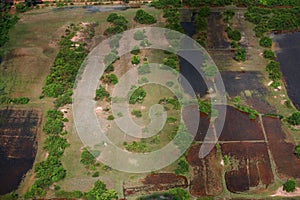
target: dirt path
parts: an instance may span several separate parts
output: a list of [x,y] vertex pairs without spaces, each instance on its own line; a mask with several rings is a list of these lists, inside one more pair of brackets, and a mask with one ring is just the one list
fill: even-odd
[[300,189],[298,186],[294,192],[289,193],[283,190],[283,186],[282,186],[279,188],[278,189],[275,194],[271,195],[273,197],[279,196],[280,197],[299,197],[300,195]]

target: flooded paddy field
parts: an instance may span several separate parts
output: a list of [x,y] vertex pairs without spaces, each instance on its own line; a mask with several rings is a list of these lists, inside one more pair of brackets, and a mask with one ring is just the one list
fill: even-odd
[[192,166],[193,170],[193,174],[191,177],[189,190],[192,195],[197,197],[206,196],[215,196],[219,194],[223,191],[222,186],[222,182],[220,161],[217,157],[217,152],[215,147],[205,158],[201,159],[198,157],[198,153],[201,146],[200,144],[195,144],[189,149],[187,159],[188,163]]
[[281,121],[278,119],[273,118],[269,117],[263,117],[263,122],[266,133],[267,139],[269,143],[269,147],[273,156],[276,165],[277,171],[280,177],[283,178],[287,177],[292,178],[300,178],[300,172],[299,174],[300,164],[300,159],[298,159],[294,153],[293,154],[295,148],[295,144],[292,143],[287,141],[286,133],[282,130],[281,125]]
[[229,191],[234,192],[241,192],[249,190],[252,187],[256,187],[260,185],[261,187],[265,188],[269,185],[274,181],[274,175],[273,177],[270,161],[267,150],[266,143],[249,143],[241,142],[239,143],[233,143],[221,144],[222,154],[229,156],[230,164],[229,169],[226,171],[225,176],[226,184]]
[[0,110],[0,170],[0,181],[1,179],[0,188],[0,194],[3,194],[16,190],[23,177],[29,169],[31,169],[35,158],[36,150],[36,137],[37,131],[40,121],[40,115],[38,111],[30,110],[13,110],[8,109],[4,110]]
[[289,97],[297,108],[300,109],[300,78],[299,80],[300,72],[300,64],[299,60],[300,50],[300,32],[296,32],[296,33],[285,34],[281,35],[275,35],[274,39],[277,44],[279,49],[276,51],[277,57],[280,63],[280,68],[283,74],[285,83]]

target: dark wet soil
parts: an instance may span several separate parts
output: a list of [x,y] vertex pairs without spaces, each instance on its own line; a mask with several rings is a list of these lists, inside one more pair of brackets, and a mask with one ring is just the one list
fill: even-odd
[[38,111],[28,110],[9,110],[0,110],[0,194],[5,194],[17,189],[18,186],[22,179],[22,178],[27,171],[32,168],[36,153],[36,139],[37,129],[39,125],[39,121],[40,117]]
[[295,32],[297,33],[293,33],[280,35],[275,36],[274,40],[279,44],[280,51],[276,53],[279,61],[280,63],[280,68],[283,74],[289,97],[297,108],[300,109],[300,78],[299,80],[300,72],[300,64],[299,60],[300,50],[300,32]]

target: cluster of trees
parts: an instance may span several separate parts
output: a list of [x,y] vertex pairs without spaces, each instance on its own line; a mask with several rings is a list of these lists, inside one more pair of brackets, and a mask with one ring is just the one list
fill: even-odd
[[276,88],[280,85],[280,81],[282,77],[282,74],[280,70],[280,66],[279,62],[271,60],[271,62],[270,60],[266,67],[266,71],[269,73],[269,77],[273,82],[271,86],[275,88]]
[[235,58],[233,59],[239,62],[240,61],[246,61],[246,55],[247,53],[245,48],[240,47],[235,51],[234,56],[233,58]]
[[126,30],[127,30],[128,27],[127,26],[128,22],[126,18],[123,16],[116,13],[111,13],[107,18],[107,22],[110,22],[111,24],[111,26],[106,29],[105,32],[105,33],[109,35],[116,34],[120,33]]
[[57,110],[48,110],[46,118],[47,118],[46,122],[43,127],[43,131],[48,135],[45,141],[44,149],[48,151],[48,156],[46,160],[36,164],[34,167],[35,177],[35,181],[31,187],[30,187],[29,191],[25,193],[24,198],[27,199],[33,199],[36,197],[43,197],[46,193],[45,189],[54,183],[64,178],[66,174],[66,171],[61,163],[60,159],[63,154],[65,149],[69,146],[66,139],[61,136],[67,134],[63,130],[63,120],[64,122],[63,113]]
[[179,0],[159,0],[157,1],[153,1],[151,2],[151,6],[152,6],[159,9],[172,7],[180,7],[181,5],[181,1]]
[[19,19],[16,15],[12,15],[8,13],[5,11],[1,12],[0,13],[0,47],[2,47],[9,39],[8,33],[10,28],[16,24]]
[[300,112],[294,112],[291,116],[287,117],[287,122],[292,125],[300,125]]
[[204,6],[200,8],[199,8],[195,17],[194,21],[195,27],[197,31],[206,31],[207,27],[208,23],[207,25],[207,17],[209,17],[210,13],[210,8],[208,6]]
[[157,22],[157,21],[152,15],[141,9],[139,9],[136,13],[135,17],[134,18],[135,21],[141,24],[153,24]]
[[[43,96],[58,98],[55,103],[57,103],[56,107],[64,105],[73,102],[71,97],[72,93],[72,89],[79,69],[81,65],[88,53],[81,43],[77,48],[74,42],[71,41],[71,39],[75,34],[78,28],[72,23],[66,31],[67,34],[63,37],[60,43],[60,50],[56,58],[52,67],[51,68],[50,73],[47,77],[45,86],[43,88]],[[93,27],[91,27],[90,31]]]
[[255,32],[257,37],[262,37],[266,32],[273,31],[292,30],[299,29],[300,25],[300,20],[299,7],[285,8],[280,9],[276,8],[266,8],[256,7],[250,6],[245,14],[246,21],[247,20],[255,24],[256,26],[254,29]]
[[184,33],[182,32],[184,32],[182,26],[181,28],[180,19],[180,14],[178,8],[170,8],[168,9],[164,9],[163,12],[163,17],[166,18],[166,28],[176,31]]

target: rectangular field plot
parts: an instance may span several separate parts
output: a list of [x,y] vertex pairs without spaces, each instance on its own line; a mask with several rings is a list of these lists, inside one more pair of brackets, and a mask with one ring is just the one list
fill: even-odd
[[17,188],[24,174],[31,168],[35,158],[36,150],[36,139],[37,129],[39,125],[40,120],[40,116],[38,111],[28,110],[0,110],[0,181],[1,179],[0,188],[0,194],[4,194],[13,190]]
[[188,182],[186,177],[184,176],[178,175],[171,173],[159,173],[155,174],[150,174],[148,175],[144,178],[139,180],[139,185],[132,185],[128,183],[124,183],[123,188],[124,195],[127,196],[137,194],[146,194],[150,192],[161,191],[167,190],[171,188],[180,187],[184,188],[188,187]]
[[281,127],[281,121],[278,119],[273,118],[269,117],[263,117],[263,122],[265,129],[271,152],[276,165],[277,171],[278,172],[280,177],[284,178],[286,177],[300,178],[300,159],[296,157],[294,153],[295,145],[291,143],[287,143],[285,134],[282,130]]
[[223,157],[227,156],[228,159],[225,163],[227,170],[225,174],[225,178],[227,187],[229,191],[234,192],[241,192],[249,190],[251,187],[255,187],[260,186],[265,188],[269,185],[274,182],[274,177],[272,171],[268,154],[267,148],[265,143],[248,143],[241,142],[237,143],[233,143],[221,144],[221,146]]
[[201,159],[199,157],[199,150],[201,146],[200,144],[191,146],[189,150],[187,160],[193,169],[193,174],[191,178],[190,185],[190,193],[194,196],[198,197],[205,196],[214,196],[220,194],[222,191],[222,184],[221,169],[220,160],[217,159],[216,152],[216,148],[213,149],[205,158]]

